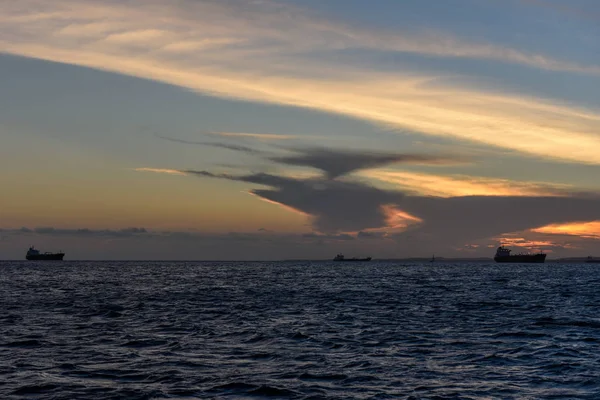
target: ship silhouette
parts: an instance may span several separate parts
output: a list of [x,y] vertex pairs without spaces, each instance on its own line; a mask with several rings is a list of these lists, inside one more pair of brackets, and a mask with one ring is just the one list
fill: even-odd
[[55,253],[48,252],[42,253],[38,250],[31,246],[26,254],[26,259],[29,260],[63,260],[65,253],[61,252]]
[[333,261],[371,261],[372,258],[371,257],[361,258],[345,258],[345,257],[342,253],[338,254],[334,257]]
[[505,246],[500,246],[497,250],[495,256],[493,260],[499,263],[545,263],[546,254],[541,252],[536,254],[519,254],[511,255],[511,250],[504,247]]

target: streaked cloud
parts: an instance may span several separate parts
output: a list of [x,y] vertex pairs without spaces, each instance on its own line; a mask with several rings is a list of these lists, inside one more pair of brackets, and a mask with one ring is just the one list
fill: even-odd
[[220,136],[229,137],[234,137],[249,138],[253,139],[269,141],[274,140],[286,140],[297,139],[299,136],[291,135],[274,134],[262,133],[253,133],[231,132],[216,132],[211,134]]
[[600,219],[595,221],[581,222],[573,222],[562,224],[552,224],[537,228],[531,230],[534,232],[557,235],[565,235],[578,236],[583,238],[596,239],[600,239]]
[[405,171],[372,170],[360,172],[358,176],[390,183],[397,189],[420,195],[427,195],[445,197],[468,196],[567,196],[572,194],[573,189],[570,185],[545,182],[530,182],[474,176],[458,175],[438,175]]
[[44,23],[52,26],[53,32],[61,36],[91,37],[106,42],[136,43],[153,42],[160,46],[157,50],[178,48],[182,50],[217,47],[221,50],[226,46],[245,44],[244,50],[252,53],[261,52],[268,46],[270,50],[286,48],[290,51],[363,48],[420,54],[443,57],[476,58],[516,63],[543,69],[589,73],[600,73],[600,66],[587,66],[553,58],[542,54],[531,53],[490,43],[480,43],[455,37],[450,33],[424,29],[418,34],[407,32],[397,33],[363,29],[338,21],[327,20],[312,15],[306,10],[272,1],[248,2],[226,2],[214,0],[193,1],[183,0],[174,4],[166,4],[158,0],[134,1],[123,3],[106,0],[102,2],[66,0],[55,0],[51,4],[35,0],[21,0],[17,2],[4,1],[2,23]]
[[[393,205],[383,205],[382,208],[383,211],[386,216],[386,226],[378,230],[386,232],[397,230],[403,231],[407,228],[411,226],[416,225],[423,223],[423,219],[417,217],[399,209]],[[377,229],[372,229],[367,232],[377,232]]]
[[188,140],[173,138],[162,136],[158,136],[156,137],[169,141],[183,144],[192,145],[198,145],[211,147],[215,147],[230,150],[237,151],[252,154],[264,154],[260,151],[247,146],[235,144],[216,142],[196,141]]
[[546,240],[540,240],[530,239],[523,237],[519,237],[501,236],[493,239],[496,240],[500,243],[508,247],[518,247],[525,248],[531,250],[540,250],[544,248],[555,247],[562,247],[557,243],[552,241]]
[[366,67],[316,58],[311,54],[334,49],[371,49],[443,57],[474,58],[513,63],[542,69],[600,75],[600,66],[582,65],[492,44],[473,43],[444,34],[385,33],[354,28],[342,23],[315,18],[300,10],[267,1],[245,3],[183,0],[175,4],[152,0],[143,2],[134,0],[126,3],[65,0],[42,2],[38,0],[22,0],[18,2],[5,1],[0,3],[0,51],[13,54],[96,68],[168,83],[222,97],[308,108],[345,115],[429,135],[446,136],[483,143],[541,157],[580,163],[600,164],[600,115],[597,110],[588,110],[558,101],[515,94],[504,94],[458,87],[440,76],[404,70],[392,73]]
[[178,170],[173,169],[157,168],[144,167],[140,167],[138,168],[134,168],[135,171],[142,172],[149,172],[165,174],[174,175],[186,175],[186,173]]

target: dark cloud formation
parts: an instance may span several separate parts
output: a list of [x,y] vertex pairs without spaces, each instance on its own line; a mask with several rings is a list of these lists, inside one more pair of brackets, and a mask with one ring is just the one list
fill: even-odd
[[[314,229],[321,232],[356,232],[368,229],[385,227],[388,221],[383,206],[390,205],[422,220],[404,232],[395,235],[400,239],[423,240],[435,243],[461,244],[471,240],[494,237],[504,233],[522,231],[550,224],[574,221],[586,221],[600,219],[600,196],[596,194],[577,194],[571,197],[465,196],[448,198],[404,195],[398,192],[377,189],[363,183],[320,179],[303,180],[266,174],[255,174],[243,176],[217,175],[204,171],[187,171],[201,176],[226,179],[269,186],[269,189],[257,189],[252,192],[262,198],[282,204],[312,216]],[[370,233],[361,233],[363,239]]]
[[414,233],[420,233],[435,241],[464,242],[477,239],[493,237],[505,233],[527,230],[545,225],[575,221],[587,221],[600,219],[600,195],[588,194],[575,197],[522,197],[500,196],[471,196],[444,198],[407,196],[398,204],[400,208],[422,219]]
[[[409,243],[425,242],[441,246],[464,245],[470,241],[496,237],[504,233],[524,231],[550,224],[600,219],[600,195],[593,193],[566,193],[563,189],[555,196],[467,196],[446,198],[410,195],[396,191],[379,189],[364,183],[340,178],[359,170],[380,167],[395,163],[441,165],[453,164],[466,161],[458,157],[435,155],[352,151],[316,148],[288,149],[293,155],[271,157],[268,159],[281,164],[316,168],[324,172],[320,178],[299,179],[264,173],[241,175],[217,174],[206,171],[183,171],[199,176],[257,184],[267,188],[253,189],[252,193],[266,200],[281,204],[310,216],[315,231],[328,235],[338,235],[350,232],[359,232],[357,239],[371,239],[392,238]],[[373,232],[373,229],[385,229],[390,221],[390,215],[385,213],[390,207],[415,217],[421,222],[413,222],[406,231],[389,235],[381,232]]]
[[396,163],[409,164],[417,164],[440,165],[455,164],[464,160],[454,157],[439,155],[413,154],[407,153],[391,153],[367,151],[359,151],[341,150],[321,148],[307,148],[305,149],[288,149],[295,152],[295,155],[273,157],[269,159],[282,164],[290,165],[310,167],[318,169],[324,172],[326,178],[333,179],[350,173],[358,170],[374,168]]
[[216,175],[206,171],[184,171],[188,173],[206,177],[220,178],[269,186],[273,189],[256,189],[251,192],[264,199],[285,205],[309,215],[313,218],[313,225],[316,230],[321,232],[354,231],[385,226],[387,218],[381,206],[392,203],[396,203],[404,196],[400,193],[385,191],[358,183],[333,180],[316,179],[302,180],[261,173],[244,176],[233,176],[225,174]]

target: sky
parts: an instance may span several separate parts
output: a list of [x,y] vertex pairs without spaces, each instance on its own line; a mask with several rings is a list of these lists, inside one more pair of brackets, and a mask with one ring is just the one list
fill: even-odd
[[0,259],[21,259],[31,244],[43,251],[65,250],[67,259],[145,259],[226,260],[329,259],[338,253],[379,258],[430,257],[491,257],[501,243],[519,252],[544,250],[550,258],[600,255],[600,40],[600,3],[595,0],[371,0],[118,0],[0,0]]

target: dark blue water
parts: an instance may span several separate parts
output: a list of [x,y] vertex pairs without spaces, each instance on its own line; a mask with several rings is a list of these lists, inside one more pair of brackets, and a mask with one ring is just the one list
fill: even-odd
[[296,262],[272,263],[63,262],[59,263],[1,262],[0,267],[0,398],[52,399],[275,398],[323,399],[369,398],[460,399],[503,398],[600,398],[600,265],[404,265],[396,263],[345,264]]

